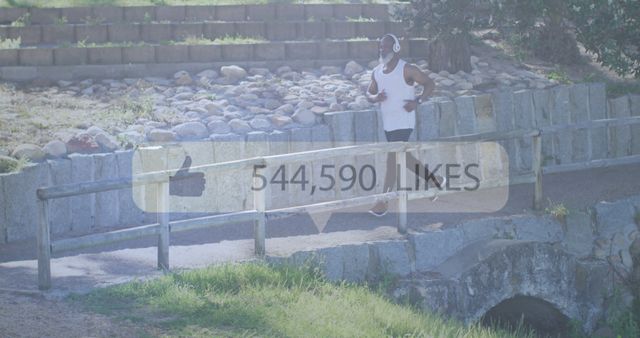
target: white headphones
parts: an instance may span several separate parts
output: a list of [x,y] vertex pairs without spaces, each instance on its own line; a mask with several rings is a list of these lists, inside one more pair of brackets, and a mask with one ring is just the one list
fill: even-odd
[[398,39],[395,35],[391,33],[386,33],[382,38],[386,37],[384,36],[388,36],[390,37],[394,40],[394,44],[392,48],[393,52],[398,53],[400,52],[401,48],[401,47],[400,43]]

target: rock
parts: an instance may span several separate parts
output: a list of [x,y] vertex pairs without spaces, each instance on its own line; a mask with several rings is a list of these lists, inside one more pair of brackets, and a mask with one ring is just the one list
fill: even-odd
[[346,65],[344,71],[344,75],[348,77],[351,77],[356,74],[364,71],[364,69],[361,65],[354,61],[349,61]]
[[112,152],[118,149],[119,145],[115,138],[114,138],[110,135],[106,133],[100,133],[94,136],[95,140],[102,149],[104,151],[108,152]]
[[118,134],[118,138],[125,149],[130,149],[135,147],[140,144],[144,143],[145,139],[144,135],[140,131],[134,130],[128,130]]
[[211,134],[226,134],[231,132],[231,128],[229,126],[225,121],[215,120],[208,123],[207,126],[208,129]]
[[174,74],[174,80],[176,84],[181,86],[185,86],[189,85],[193,83],[193,80],[187,71],[180,71]]
[[148,140],[152,142],[169,142],[174,141],[177,139],[177,135],[172,131],[163,129],[152,129],[147,135]]
[[473,89],[473,84],[465,81],[457,84],[456,87],[462,90],[469,90]]
[[236,82],[240,80],[245,78],[247,76],[247,72],[242,68],[236,65],[232,65],[230,66],[225,66],[221,67],[221,73],[226,77],[232,81]]
[[180,124],[172,128],[172,129],[180,139],[188,140],[199,139],[205,138],[209,136],[207,128],[203,123],[199,122],[191,121],[193,122],[188,122]]
[[291,67],[287,66],[281,66],[276,70],[276,74],[279,74],[277,75],[282,76],[283,74],[292,72],[292,71]]
[[264,107],[267,109],[272,110],[279,108],[282,104],[281,102],[275,99],[266,99],[264,103]]
[[235,133],[240,134],[244,134],[251,131],[252,129],[248,122],[236,118],[229,121],[229,126],[232,130]]
[[291,104],[287,103],[277,108],[276,111],[280,112],[287,115],[292,114],[295,110],[294,106]]
[[335,66],[322,66],[320,69],[322,73],[322,74],[327,75],[337,74],[341,74],[341,70],[339,67]]
[[282,115],[277,114],[270,116],[271,121],[277,128],[281,128],[293,123],[293,121],[290,117]]
[[301,109],[309,109],[313,107],[314,106],[313,102],[305,101],[301,101],[296,107],[296,108]]
[[330,108],[326,107],[315,106],[311,108],[311,110],[314,114],[321,115],[322,115],[330,110],[328,109]]
[[229,111],[224,113],[224,117],[229,120],[236,119],[241,119],[243,115],[236,111]]
[[470,57],[470,61],[473,65],[474,64],[479,62],[479,58],[477,56],[473,55],[471,56]]
[[53,140],[49,142],[43,147],[43,150],[49,159],[50,158],[59,158],[65,156],[67,153],[67,149],[65,143],[59,140]]
[[21,144],[15,148],[11,154],[14,157],[18,159],[27,159],[33,162],[38,162],[44,160],[46,155],[44,151],[38,146],[33,144]]
[[59,87],[68,87],[74,83],[70,81],[61,80],[57,82],[57,83]]
[[449,87],[450,86],[452,86],[456,83],[453,80],[447,79],[446,78],[440,81],[440,83],[441,85]]
[[9,172],[13,170],[18,166],[18,162],[17,160],[13,158],[8,156],[0,155],[0,173],[5,173]]
[[217,71],[210,69],[199,72],[199,73],[195,75],[199,78],[211,79],[215,79],[218,78],[219,75]]
[[70,139],[66,144],[66,149],[69,154],[74,153],[88,154],[100,152],[100,147],[96,141],[94,140],[93,136],[87,133],[79,133]]
[[255,130],[266,131],[268,131],[272,129],[271,123],[266,118],[262,117],[256,117],[249,122],[250,126]]
[[315,114],[311,111],[307,109],[301,108],[296,110],[292,117],[294,121],[298,122],[304,125],[313,125],[315,122]]
[[344,111],[345,109],[346,108],[342,105],[337,103],[333,103],[329,106],[329,110],[332,111]]
[[101,133],[105,133],[105,131],[101,128],[96,126],[92,126],[86,130],[87,131],[85,132],[94,137],[99,134]]
[[254,75],[259,75],[265,77],[269,75],[270,73],[269,69],[265,68],[250,68],[249,70],[249,74]]
[[91,87],[86,88],[81,91],[81,94],[85,96],[89,96],[94,94],[94,88],[93,86],[89,86]]

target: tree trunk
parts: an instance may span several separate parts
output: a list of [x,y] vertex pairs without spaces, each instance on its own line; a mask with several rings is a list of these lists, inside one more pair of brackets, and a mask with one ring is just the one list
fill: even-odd
[[428,54],[429,69],[434,72],[438,72],[445,70],[451,73],[455,73],[459,71],[470,72],[472,69],[470,61],[470,49],[468,39],[466,34],[459,34],[455,35],[446,35],[438,38],[430,44]]

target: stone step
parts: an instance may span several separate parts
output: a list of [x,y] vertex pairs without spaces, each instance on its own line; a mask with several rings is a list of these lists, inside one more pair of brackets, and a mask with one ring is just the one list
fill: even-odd
[[[376,59],[378,54],[378,40],[345,40],[339,41],[323,40],[321,41],[297,41],[254,43],[248,44],[174,45],[153,44],[80,48],[66,48],[62,47],[46,48],[25,48],[0,50],[0,66],[41,66],[143,64],[166,63],[261,61],[309,60],[314,59],[323,60]],[[413,38],[401,41],[403,48],[402,57],[425,57],[427,50],[427,39]]]
[[208,6],[131,6],[125,7],[107,6],[56,8],[1,8],[0,13],[0,24],[10,24],[28,16],[30,24],[66,24],[126,22],[186,22],[212,20],[221,21],[262,21],[307,20],[319,21],[330,20],[344,20],[350,18],[369,18],[377,20],[389,20],[389,5],[385,4],[266,4],[264,5],[230,5]]
[[188,38],[207,39],[212,40],[227,37],[251,37],[274,41],[316,40],[333,39],[367,38],[372,39],[378,38],[386,33],[393,33],[400,37],[405,36],[404,23],[396,21],[362,21],[358,22],[348,21],[317,22],[305,21],[229,21],[227,22],[194,22],[172,23],[114,23],[90,25],[86,24],[74,24],[58,25],[54,24],[38,25],[32,25],[21,27],[0,26],[0,37],[15,39],[21,38],[21,46],[48,46],[66,44],[99,44],[129,42],[145,42],[182,41]]

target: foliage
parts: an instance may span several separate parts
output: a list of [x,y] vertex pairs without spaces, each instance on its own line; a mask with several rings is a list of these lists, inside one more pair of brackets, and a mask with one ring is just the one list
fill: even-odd
[[21,37],[17,37],[16,39],[9,39],[11,38],[4,39],[0,36],[0,49],[16,49],[20,48],[21,42]]
[[11,26],[14,27],[23,27],[28,26],[31,24],[31,20],[30,13],[25,13],[25,14],[21,16],[17,19],[15,21],[11,22]]
[[19,172],[25,167],[31,164],[28,158],[25,157],[14,160],[15,159],[6,159],[0,157],[0,173],[4,173]]
[[564,221],[568,215],[569,211],[564,204],[560,202],[556,203],[552,202],[549,198],[549,205],[546,209],[545,207],[545,212],[551,215],[560,221]]
[[419,34],[424,33],[428,37],[433,39],[467,33],[471,27],[472,21],[469,15],[469,9],[473,2],[472,0],[410,0],[410,5],[398,11],[397,16],[404,22],[408,23],[411,31]]
[[474,325],[469,326],[431,314],[421,312],[414,308],[391,303],[388,299],[364,286],[345,283],[332,284],[322,278],[318,269],[310,266],[300,268],[288,266],[273,267],[265,264],[245,264],[217,266],[199,270],[170,274],[155,280],[129,283],[109,288],[96,290],[87,295],[71,297],[92,310],[158,326],[167,331],[169,336],[221,336],[304,337],[312,336],[323,337],[476,337],[480,338],[499,337],[534,337],[531,333],[521,330],[511,334]]

